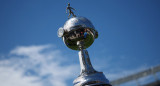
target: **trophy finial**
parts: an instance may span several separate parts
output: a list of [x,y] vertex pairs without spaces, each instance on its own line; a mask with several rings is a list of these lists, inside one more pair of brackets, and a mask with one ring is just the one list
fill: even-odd
[[68,3],[68,5],[66,9],[66,14],[68,10],[69,11],[68,20],[70,17],[72,13],[73,17],[77,17],[76,16],[72,10],[76,10],[70,6],[70,3]]

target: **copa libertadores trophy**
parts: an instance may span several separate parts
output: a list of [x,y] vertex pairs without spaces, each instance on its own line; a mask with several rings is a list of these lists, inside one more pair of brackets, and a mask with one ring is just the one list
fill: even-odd
[[[93,25],[87,18],[83,17],[78,17],[72,12],[72,8],[74,11],[74,8],[70,7],[70,6],[69,2],[66,11],[67,11],[68,9],[69,13],[68,19],[62,28],[61,26],[58,30],[58,37],[60,37],[62,38],[64,42],[67,47],[73,50],[79,50],[79,58],[81,70],[80,75],[73,81],[74,86],[111,86],[108,79],[106,79],[106,78],[102,72],[99,72],[95,70],[92,66],[88,53],[86,49],[91,46],[95,39],[98,38],[98,33],[96,29],[95,29]],[[72,13],[73,17],[71,18],[69,18]]]

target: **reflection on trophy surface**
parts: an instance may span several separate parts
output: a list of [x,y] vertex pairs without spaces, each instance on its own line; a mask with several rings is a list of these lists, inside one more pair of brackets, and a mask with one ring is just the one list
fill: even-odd
[[63,40],[67,47],[68,47],[74,50],[79,50],[79,48],[77,44],[78,41],[84,41],[84,45],[83,48],[85,49],[89,47],[94,41],[94,39],[98,37],[98,33],[94,28],[94,27],[91,22],[87,19],[83,17],[74,17],[70,19],[65,23],[63,28],[64,32],[63,37],[62,35],[63,39]]
[[75,79],[73,83],[74,85],[75,86],[111,86],[109,82],[106,78],[102,72],[99,72],[95,70],[92,66],[87,50],[84,50],[91,46],[95,39],[98,38],[98,33],[96,29],[95,29],[93,25],[87,18],[83,17],[76,17],[74,14],[73,17],[67,20],[63,27],[60,27],[58,31],[58,37],[60,37],[62,38],[64,42],[67,47],[73,50],[79,50],[79,58],[81,70],[80,74],[77,79]]

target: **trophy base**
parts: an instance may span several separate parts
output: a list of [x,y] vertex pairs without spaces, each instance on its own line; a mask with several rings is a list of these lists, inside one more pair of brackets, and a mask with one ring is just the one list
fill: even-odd
[[111,86],[108,79],[106,79],[106,78],[102,72],[95,72],[97,73],[87,74],[88,75],[81,74],[79,77],[75,79],[73,83],[74,83],[74,86]]

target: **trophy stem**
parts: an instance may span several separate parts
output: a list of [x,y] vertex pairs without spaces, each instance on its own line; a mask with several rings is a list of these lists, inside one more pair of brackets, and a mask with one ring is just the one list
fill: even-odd
[[79,58],[81,70],[80,74],[90,74],[96,72],[91,63],[90,60],[88,53],[88,51],[83,49],[82,48],[79,52]]
[[78,78],[74,80],[74,86],[111,86],[109,83],[109,82],[106,78],[102,72],[98,72],[93,68],[91,63],[90,60],[87,50],[83,49],[84,42],[82,41],[78,41],[77,44],[78,45],[80,50],[79,53],[80,66],[81,68],[80,76],[78,76]]
[[77,44],[79,46],[80,50],[78,54],[79,54],[79,58],[81,70],[80,74],[90,74],[96,72],[91,63],[90,60],[88,53],[88,51],[84,49],[83,50],[84,42],[82,41],[78,41]]

